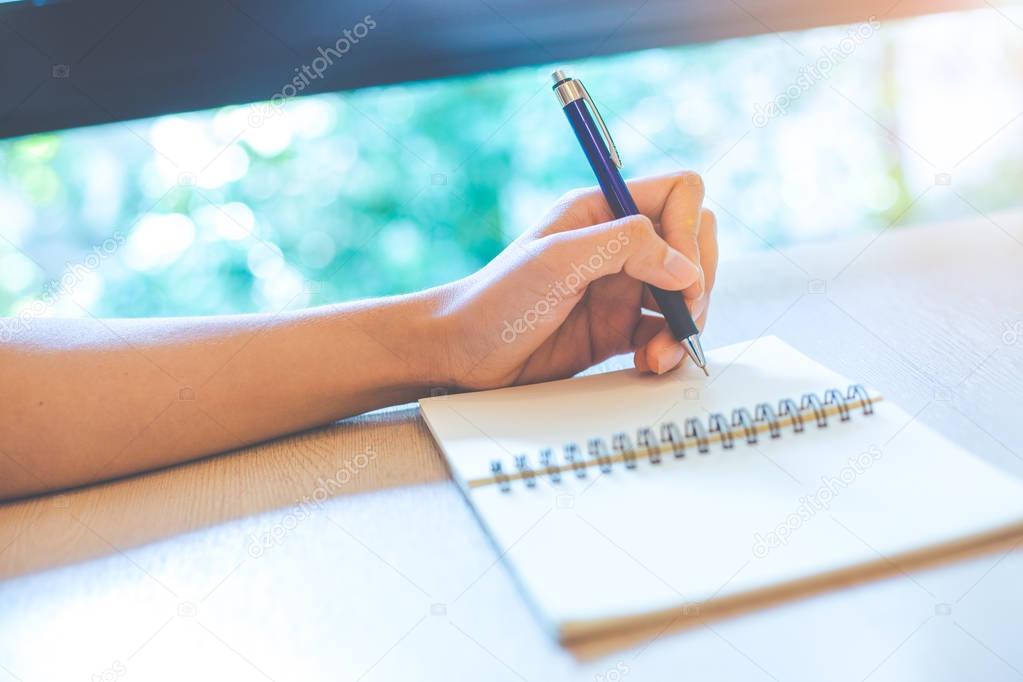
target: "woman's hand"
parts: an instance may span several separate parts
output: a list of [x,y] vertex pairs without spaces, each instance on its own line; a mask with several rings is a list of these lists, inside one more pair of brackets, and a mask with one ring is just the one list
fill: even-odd
[[481,271],[437,291],[441,314],[447,321],[446,348],[441,350],[448,383],[459,388],[477,389],[529,383],[570,376],[613,355],[635,350],[635,364],[640,370],[663,373],[677,366],[684,358],[683,348],[673,339],[662,316],[643,311],[658,309],[645,283],[680,292],[702,330],[718,261],[715,215],[702,207],[704,188],[696,173],[682,173],[628,182],[642,215],[616,220],[598,188],[570,193],[532,230],[522,235]]
[[538,227],[519,238],[484,269],[458,282],[421,293],[307,309],[249,315],[153,319],[37,318],[0,347],[0,383],[8,388],[0,418],[0,498],[86,483],[180,462],[427,395],[436,387],[488,388],[569,376],[614,354],[635,350],[638,368],[661,373],[679,364],[684,354],[665,329],[664,320],[643,310],[657,307],[642,283],[682,292],[702,328],[717,261],[714,215],[702,209],[703,187],[695,173],[634,181],[630,187],[643,215],[614,222],[602,195],[595,190],[568,195]]

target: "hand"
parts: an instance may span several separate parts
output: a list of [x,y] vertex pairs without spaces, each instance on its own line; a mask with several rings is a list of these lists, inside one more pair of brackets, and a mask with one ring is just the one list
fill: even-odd
[[636,368],[661,374],[679,365],[686,353],[671,335],[662,316],[643,311],[658,309],[645,283],[680,292],[702,331],[718,261],[715,215],[702,207],[704,188],[696,173],[682,173],[628,182],[642,215],[615,220],[599,188],[568,193],[536,227],[519,237],[482,270],[439,291],[441,316],[447,321],[443,354],[449,384],[466,389],[491,388],[568,377],[611,356],[633,350]]
[[439,385],[472,390],[567,377],[612,355],[634,349],[637,368],[661,373],[677,366],[684,356],[660,317],[643,311],[657,309],[643,282],[682,293],[702,329],[717,262],[714,215],[701,208],[703,189],[699,177],[689,173],[636,181],[629,185],[643,215],[614,221],[601,194],[594,189],[567,195],[536,228],[519,238],[482,270],[464,279],[426,292],[277,313],[208,317],[116,320],[39,318],[12,343],[0,344],[0,379],[7,390],[0,423],[6,457],[0,457],[0,498],[90,482],[189,460],[426,395]]

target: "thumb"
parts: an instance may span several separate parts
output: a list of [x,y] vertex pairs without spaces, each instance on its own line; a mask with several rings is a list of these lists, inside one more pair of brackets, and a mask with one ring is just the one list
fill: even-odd
[[573,272],[583,279],[580,288],[597,279],[623,272],[635,279],[663,289],[675,291],[684,289],[699,281],[701,268],[670,245],[658,234],[649,218],[640,214],[588,227],[556,233],[543,238],[538,243],[546,265],[556,271],[566,274]]

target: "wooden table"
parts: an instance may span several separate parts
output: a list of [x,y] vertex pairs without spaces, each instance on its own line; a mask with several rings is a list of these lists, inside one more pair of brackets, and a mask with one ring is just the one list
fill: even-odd
[[[1022,679],[1023,675],[1023,547],[875,581],[696,626],[585,659],[557,645],[541,628],[447,472],[415,407],[401,407],[200,462],[106,484],[0,506],[0,680],[112,679],[452,679],[525,680],[720,679]],[[859,233],[842,241],[762,253],[723,263],[706,343],[710,348],[772,332],[843,373],[875,386],[925,422],[1003,470],[1023,474],[1023,214],[1004,214],[945,225]]]

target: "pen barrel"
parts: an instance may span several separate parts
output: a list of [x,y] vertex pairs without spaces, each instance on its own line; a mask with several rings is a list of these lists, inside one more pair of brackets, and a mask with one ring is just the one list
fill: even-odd
[[586,107],[585,101],[580,99],[569,103],[563,107],[566,116],[586,156],[587,160],[612,211],[616,218],[622,218],[631,215],[638,215],[639,211],[617,167],[611,158],[599,129]]
[[658,287],[650,286],[651,291],[670,330],[677,341],[681,341],[700,333],[685,303],[681,292],[664,290]]
[[[610,157],[600,131],[587,109],[584,100],[571,101],[562,108],[576,136],[597,179],[599,185],[615,217],[620,218],[640,213],[617,167]],[[675,339],[680,341],[700,333],[687,308],[681,293],[650,286],[651,291]]]

